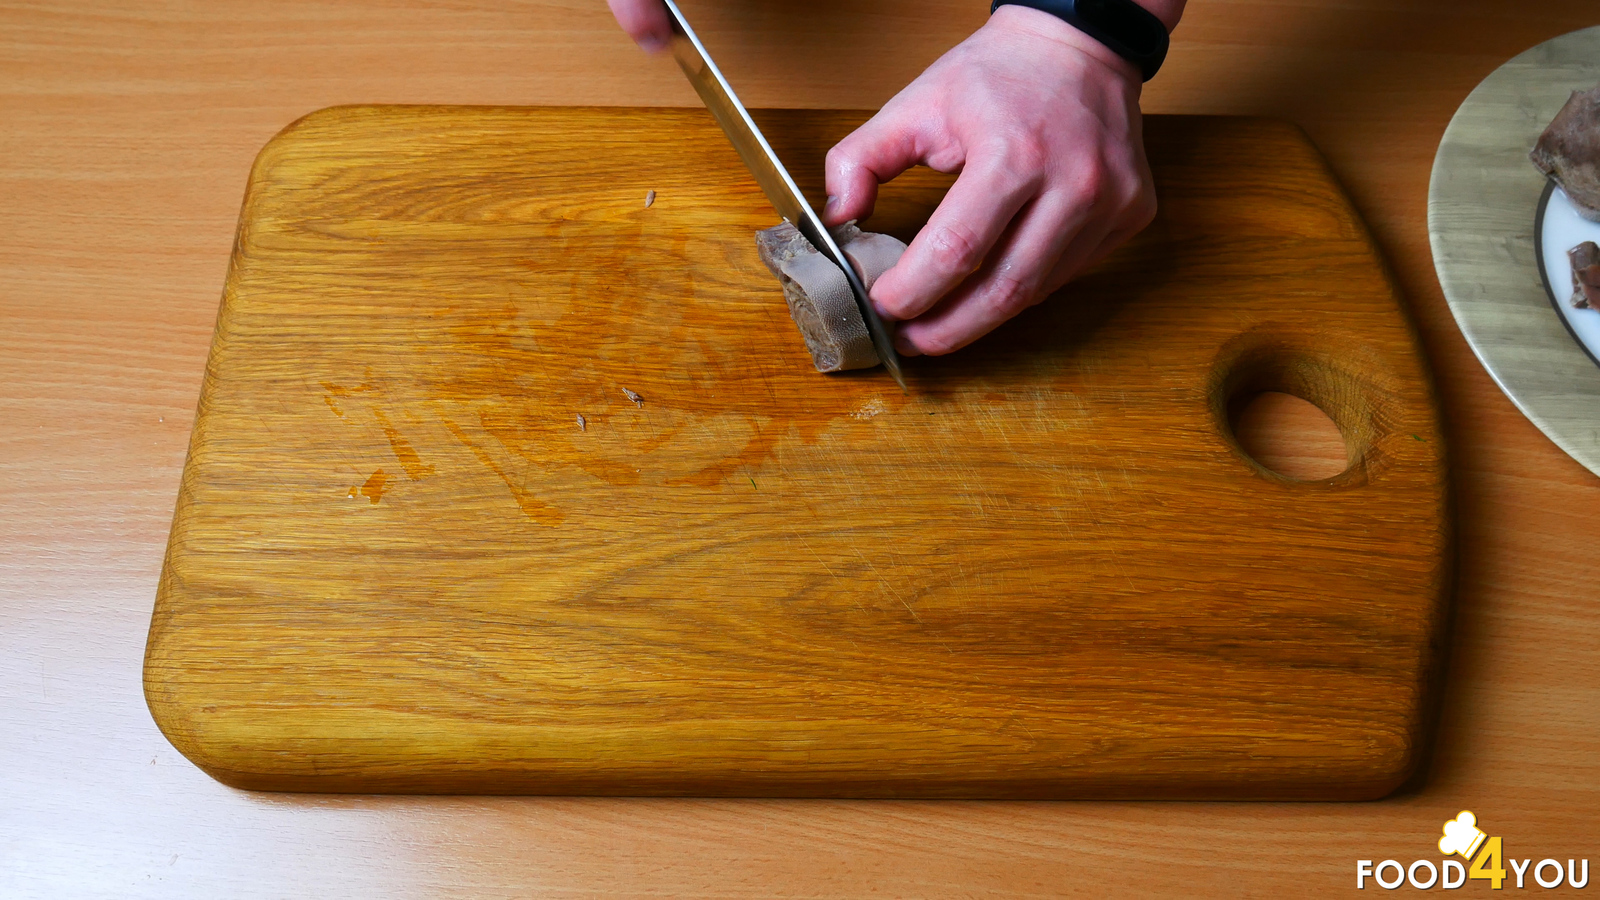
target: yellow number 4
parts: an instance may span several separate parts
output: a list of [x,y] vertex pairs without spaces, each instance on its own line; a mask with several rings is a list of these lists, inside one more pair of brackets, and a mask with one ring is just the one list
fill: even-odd
[[1487,879],[1491,881],[1491,889],[1500,890],[1506,875],[1502,859],[1502,838],[1497,836],[1487,838],[1481,851],[1473,861],[1469,870],[1469,877],[1475,879]]

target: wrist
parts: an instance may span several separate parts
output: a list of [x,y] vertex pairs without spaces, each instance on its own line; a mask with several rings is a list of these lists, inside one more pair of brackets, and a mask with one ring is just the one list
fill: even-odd
[[1008,33],[1046,41],[1058,47],[1062,53],[1085,57],[1124,79],[1137,89],[1143,82],[1142,73],[1138,67],[1099,41],[1060,18],[1049,13],[1021,5],[1005,4],[995,9],[985,27],[996,28]]

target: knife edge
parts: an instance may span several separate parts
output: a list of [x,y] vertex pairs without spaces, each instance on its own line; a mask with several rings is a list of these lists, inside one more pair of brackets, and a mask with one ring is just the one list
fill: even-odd
[[863,282],[827,228],[806,199],[673,0],[664,0],[675,27],[671,50],[677,62],[777,212],[792,223],[815,248],[843,271],[880,360],[902,391],[909,390],[887,329],[875,311]]

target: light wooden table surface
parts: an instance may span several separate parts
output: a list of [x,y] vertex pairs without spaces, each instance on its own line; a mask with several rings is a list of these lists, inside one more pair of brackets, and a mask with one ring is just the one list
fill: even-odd
[[[246,172],[256,149],[283,124],[322,105],[359,102],[694,105],[693,93],[667,61],[643,58],[616,32],[599,0],[282,0],[268,5],[221,0],[0,0],[0,896],[839,896],[1203,894],[1274,896],[1353,890],[1356,859],[1435,859],[1440,823],[1468,807],[1514,858],[1600,858],[1600,480],[1563,455],[1512,407],[1473,358],[1445,308],[1430,260],[1425,219],[1429,164],[1450,114],[1475,83],[1522,48],[1600,20],[1594,0],[1193,0],[1167,69],[1145,95],[1149,112],[1266,113],[1302,123],[1328,156],[1376,234],[1412,302],[1439,379],[1453,442],[1461,557],[1452,657],[1435,758],[1420,788],[1371,804],[794,802],[296,796],[240,793],[214,783],[175,753],[152,725],[139,685],[146,628]],[[985,17],[980,0],[788,3],[685,3],[752,106],[875,107]]]

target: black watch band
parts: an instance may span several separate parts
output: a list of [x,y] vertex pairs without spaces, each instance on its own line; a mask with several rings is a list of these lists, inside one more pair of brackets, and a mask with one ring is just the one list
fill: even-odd
[[1123,58],[1140,68],[1144,81],[1150,80],[1158,71],[1166,56],[1169,45],[1169,35],[1160,19],[1132,0],[992,0],[991,14],[1002,5],[1017,5],[1035,9],[1054,15],[1103,44]]

